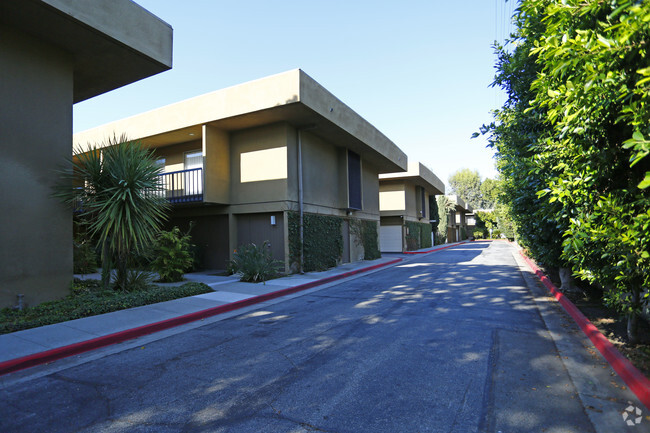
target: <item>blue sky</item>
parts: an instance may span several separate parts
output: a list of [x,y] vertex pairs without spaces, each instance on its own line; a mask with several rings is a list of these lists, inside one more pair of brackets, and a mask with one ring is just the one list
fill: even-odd
[[420,1],[312,0],[292,1],[136,0],[141,5],[174,27],[174,64],[171,70],[74,105],[74,128],[76,132],[215,90],[299,67],[376,127],[396,144],[413,160],[419,160],[428,166],[444,181],[459,168],[476,169],[484,177],[495,177],[493,154],[483,138],[471,139],[471,135],[482,124],[491,121],[490,111],[503,103],[501,91],[488,87],[494,76],[494,55],[491,46],[495,38],[501,40],[507,35],[513,3],[502,0],[471,0],[461,3],[437,0]]

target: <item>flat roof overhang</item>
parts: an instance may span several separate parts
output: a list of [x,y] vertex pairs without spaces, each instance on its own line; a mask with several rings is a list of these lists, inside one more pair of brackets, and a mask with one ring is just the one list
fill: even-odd
[[379,174],[380,183],[384,180],[402,180],[410,182],[422,187],[429,191],[434,195],[441,195],[445,193],[445,184],[427,167],[419,162],[408,162],[408,172],[402,172],[383,174]]
[[471,205],[465,203],[461,198],[456,195],[448,195],[450,196],[446,196],[456,205],[456,210],[460,212],[472,212],[472,208]]
[[130,0],[95,0],[91,2],[75,0],[3,0],[0,4],[0,25],[11,27],[46,43],[55,45],[74,55],[74,84],[73,103],[79,102],[172,68],[172,47],[173,31],[171,26]]
[[202,138],[203,125],[211,126],[226,131],[234,131],[281,122],[287,123],[296,128],[305,128],[309,132],[341,147],[346,147],[359,154],[383,173],[407,169],[407,157],[393,142],[303,72],[297,69],[213,92],[163,107],[75,134],[74,142],[77,146],[100,145],[114,135],[119,136],[124,133],[132,140],[139,140],[151,147],[161,147]]

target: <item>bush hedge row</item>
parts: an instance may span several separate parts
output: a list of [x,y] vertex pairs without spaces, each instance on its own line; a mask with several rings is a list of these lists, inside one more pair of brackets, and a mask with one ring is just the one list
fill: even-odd
[[151,286],[144,290],[129,292],[102,289],[98,280],[75,280],[72,289],[72,293],[64,298],[58,300],[42,303],[36,306],[19,311],[11,308],[0,309],[0,334],[8,333],[17,331],[115,311],[211,292],[212,288],[202,283],[191,282],[178,286]]

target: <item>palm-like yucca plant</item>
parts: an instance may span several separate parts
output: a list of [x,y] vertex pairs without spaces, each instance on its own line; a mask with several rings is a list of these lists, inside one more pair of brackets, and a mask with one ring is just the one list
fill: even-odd
[[135,253],[142,253],[154,240],[164,220],[169,206],[166,200],[157,193],[159,186],[159,178],[162,168],[157,165],[151,151],[147,149],[138,141],[129,141],[124,135],[119,138],[113,137],[100,147],[94,146],[87,150],[76,148],[72,164],[72,172],[65,173],[55,195],[66,202],[79,208],[79,217],[88,227],[88,233],[97,239],[101,247],[103,272],[102,279],[106,287],[110,281],[110,270],[115,266],[117,287],[127,289],[129,259]]

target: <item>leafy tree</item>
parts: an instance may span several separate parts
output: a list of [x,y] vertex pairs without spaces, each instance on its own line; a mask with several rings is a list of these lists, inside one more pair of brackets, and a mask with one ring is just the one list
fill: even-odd
[[520,9],[513,19],[517,28],[510,41],[513,47],[510,51],[506,46],[495,45],[497,73],[493,85],[502,88],[508,96],[504,106],[494,112],[495,122],[481,127],[481,133],[489,135],[490,145],[496,150],[497,164],[501,179],[502,202],[507,206],[519,236],[519,242],[539,261],[547,266],[560,267],[568,265],[560,259],[562,251],[562,234],[566,223],[555,218],[560,206],[538,196],[538,192],[546,187],[549,174],[548,166],[540,164],[539,155],[541,137],[550,127],[544,107],[530,107],[529,101],[535,98],[531,85],[540,71],[536,54],[531,53],[534,43],[530,36],[542,32],[541,13],[529,15]]
[[498,150],[499,169],[504,179],[504,190],[514,214],[518,232],[536,257],[571,265],[577,277],[602,285],[606,290],[606,301],[628,315],[628,337],[636,342],[636,318],[648,296],[647,289],[650,285],[650,190],[649,163],[650,109],[650,65],[646,44],[650,37],[650,3],[645,1],[585,1],[523,0],[515,17],[518,31],[512,36],[516,46],[511,53],[497,46],[498,59],[496,83],[508,91],[508,101],[496,114],[496,123],[484,128],[482,132],[490,132],[492,143]]
[[568,222],[563,248],[563,257],[571,262],[577,275],[606,286],[606,300],[629,315],[628,337],[636,342],[636,318],[642,307],[641,296],[646,287],[650,287],[650,231],[648,227],[648,210],[650,206],[650,195],[646,189],[650,163],[645,157],[649,152],[647,137],[650,133],[650,63],[646,46],[650,36],[650,2],[601,2],[592,0],[575,4],[558,4],[551,2],[531,1],[523,7],[529,13],[541,9],[546,16],[544,32],[536,39],[537,47],[533,50],[542,65],[541,73],[532,86],[536,96],[531,105],[545,108],[553,128],[546,138],[542,157],[554,162],[551,177],[545,190],[549,201],[556,201],[562,205],[558,217]]
[[[497,229],[497,220],[495,212],[479,211],[475,213],[477,220],[477,228],[484,228],[488,231],[491,229]],[[484,234],[486,237],[488,235]]]
[[499,196],[501,192],[501,182],[498,180],[487,178],[480,184],[480,190],[481,200],[480,207],[484,209],[493,209],[496,205],[499,200]]
[[465,202],[478,207],[482,206],[481,191],[481,177],[478,171],[463,168],[463,169],[458,170],[449,177],[449,184],[451,188],[451,193],[459,196]]
[[111,138],[101,147],[93,146],[88,150],[76,149],[72,164],[72,171],[65,171],[54,195],[74,206],[80,206],[80,218],[87,227],[88,234],[99,241],[103,269],[102,280],[105,287],[109,286],[113,265],[116,269],[115,286],[124,290],[128,289],[129,276],[128,269],[129,263],[134,254],[142,254],[154,240],[166,215],[169,204],[156,191],[159,187],[159,176],[161,169],[156,163],[151,151],[146,149],[138,142],[127,140],[125,136]]

